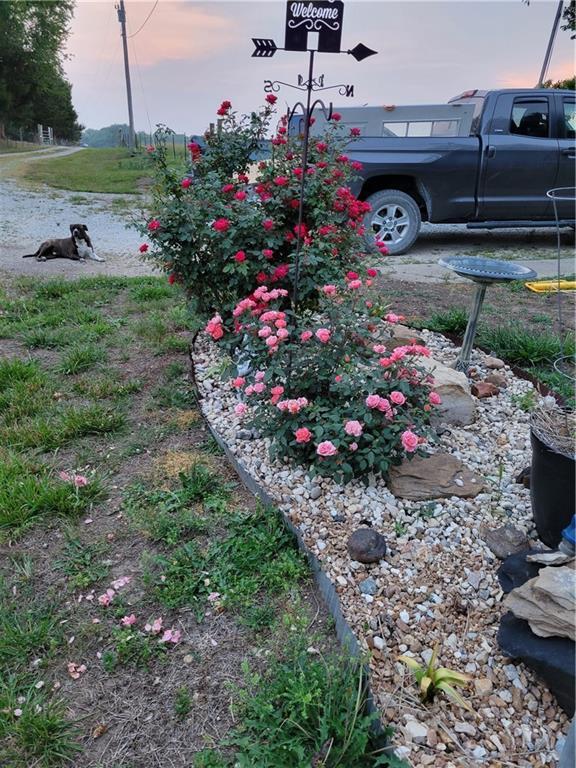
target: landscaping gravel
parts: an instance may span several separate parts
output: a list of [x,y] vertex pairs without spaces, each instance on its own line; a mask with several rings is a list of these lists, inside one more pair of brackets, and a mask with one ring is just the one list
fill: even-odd
[[[449,452],[486,479],[487,489],[472,499],[450,498],[419,502],[396,499],[381,480],[372,479],[367,487],[356,481],[342,488],[330,479],[309,478],[303,469],[268,459],[269,440],[255,437],[233,410],[239,398],[231,386],[212,378],[221,353],[213,343],[203,337],[197,342],[194,359],[204,414],[234,452],[239,462],[257,479],[299,529],[339,593],[344,614],[363,648],[371,653],[372,691],[385,722],[395,727],[394,743],[412,765],[450,768],[554,766],[568,726],[567,718],[552,696],[530,670],[503,657],[495,640],[502,611],[502,594],[496,574],[500,562],[482,539],[482,528],[494,529],[508,523],[530,538],[535,538],[528,490],[514,479],[530,462],[529,415],[518,407],[516,399],[532,389],[532,384],[516,377],[507,365],[499,371],[509,385],[496,396],[477,400],[476,423],[466,427],[445,426],[434,449]],[[413,677],[396,658],[404,653],[426,663],[436,643],[440,643],[440,664],[472,676],[473,680],[463,694],[474,712],[468,712],[441,696],[426,708],[420,703]],[[387,553],[381,561],[367,565],[351,559],[346,546],[352,532],[366,526],[386,537]],[[425,331],[420,333],[438,361],[450,363],[459,350],[441,336]],[[483,352],[474,352],[472,361],[481,376],[490,374]]]

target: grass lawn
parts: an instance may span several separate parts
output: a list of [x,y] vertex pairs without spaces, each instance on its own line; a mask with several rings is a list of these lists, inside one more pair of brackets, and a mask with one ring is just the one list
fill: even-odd
[[179,291],[158,278],[85,278],[77,281],[22,279],[11,279],[0,291],[0,336],[5,354],[0,362],[0,746],[0,765],[16,768],[71,766],[78,768],[134,768],[158,763],[176,768],[300,768],[305,765],[348,768],[402,765],[370,746],[369,719],[362,714],[362,682],[358,667],[342,657],[303,560],[274,510],[262,509],[241,487],[203,425],[186,375],[192,324]]
[[37,163],[31,163],[25,172],[25,178],[62,189],[84,192],[121,193],[139,193],[149,177],[151,168],[149,160],[143,153],[131,157],[129,150],[122,148],[104,148],[100,149],[85,149],[65,157],[50,159],[43,159]]

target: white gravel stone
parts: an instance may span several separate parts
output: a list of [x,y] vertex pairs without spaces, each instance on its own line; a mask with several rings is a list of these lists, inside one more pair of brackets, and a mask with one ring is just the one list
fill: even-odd
[[[482,682],[482,694],[477,694],[472,684],[461,693],[477,711],[476,734],[465,733],[466,754],[486,764],[493,758],[501,760],[503,752],[516,755],[516,768],[528,768],[537,763],[527,754],[526,733],[530,732],[535,759],[552,766],[556,741],[567,731],[568,719],[534,674],[520,664],[512,665],[499,652],[496,636],[502,610],[502,593],[497,577],[498,562],[479,536],[481,527],[498,528],[504,519],[533,538],[534,533],[529,490],[513,482],[518,473],[531,462],[529,415],[515,405],[517,397],[534,390],[531,383],[516,378],[507,366],[499,370],[509,384],[498,396],[477,402],[476,421],[467,427],[451,426],[441,434],[431,451],[442,450],[460,457],[464,464],[487,479],[487,488],[473,499],[436,499],[426,503],[395,499],[381,479],[370,478],[368,487],[357,481],[341,487],[328,478],[307,479],[305,469],[269,460],[270,440],[256,436],[249,440],[235,440],[236,431],[251,428],[233,412],[238,397],[229,384],[214,385],[208,393],[203,380],[220,360],[216,346],[201,337],[195,346],[196,372],[204,415],[235,452],[237,459],[252,473],[301,530],[305,542],[337,586],[344,615],[364,650],[368,650],[368,639],[379,653],[371,661],[371,682],[376,705],[382,709],[387,723],[398,726],[398,718],[409,709],[420,741],[410,740],[410,758],[415,766],[430,755],[425,736],[438,720],[449,730],[461,723],[462,711],[438,697],[432,706],[410,708],[409,700],[418,700],[412,677],[396,659],[402,651],[425,660],[438,642],[440,665],[469,673]],[[367,519],[388,542],[388,553],[381,563],[369,567],[349,559],[345,541]],[[440,363],[455,359],[455,347],[441,336],[424,330],[421,335]],[[444,755],[445,743],[439,736],[433,764],[439,768],[465,765]],[[357,584],[371,576],[379,585],[379,597],[361,594]],[[471,359],[482,377],[488,373],[483,353],[474,350]],[[397,729],[394,741],[402,744],[407,725]],[[504,718],[513,725],[505,728]]]

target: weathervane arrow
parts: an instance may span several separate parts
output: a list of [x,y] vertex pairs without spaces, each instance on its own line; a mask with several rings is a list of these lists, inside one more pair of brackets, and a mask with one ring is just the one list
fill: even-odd
[[277,45],[273,39],[252,38],[255,48],[252,57],[272,57],[278,49]]

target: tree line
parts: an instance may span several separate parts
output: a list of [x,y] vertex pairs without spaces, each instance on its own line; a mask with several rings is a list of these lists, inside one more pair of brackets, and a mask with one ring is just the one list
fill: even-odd
[[35,131],[37,124],[52,126],[55,138],[74,142],[80,140],[82,129],[72,102],[71,87],[63,72],[62,63],[65,57],[64,48],[74,10],[74,0],[1,0],[0,5],[0,138],[12,137],[16,139],[21,131],[27,134]]

